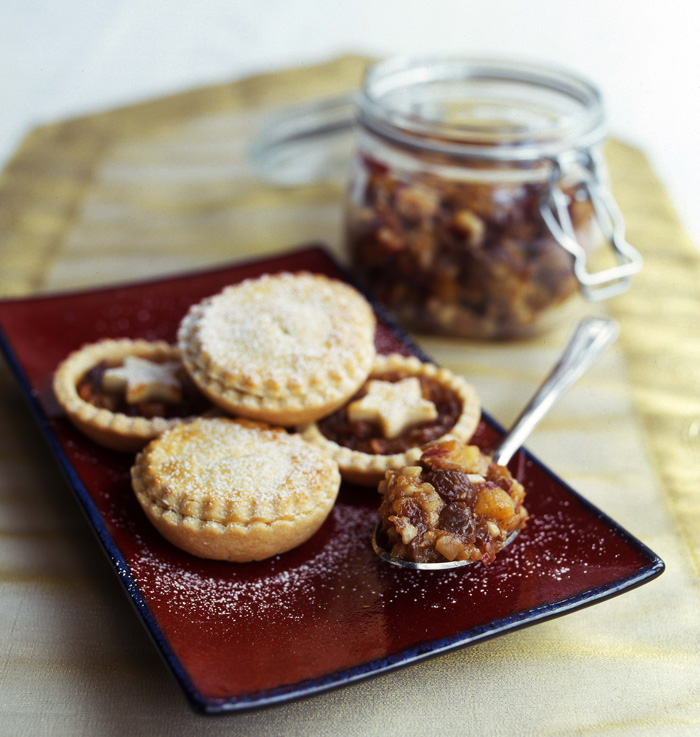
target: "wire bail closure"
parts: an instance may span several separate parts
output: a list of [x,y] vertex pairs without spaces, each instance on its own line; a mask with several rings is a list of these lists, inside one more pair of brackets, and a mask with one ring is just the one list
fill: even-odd
[[[550,184],[547,197],[540,202],[540,211],[543,219],[557,242],[574,257],[574,272],[585,298],[590,301],[602,301],[621,294],[629,288],[632,276],[641,270],[643,263],[642,255],[626,240],[623,217],[610,191],[601,181],[594,156],[588,149],[579,149],[570,154],[561,155],[550,159],[551,165]],[[578,163],[585,173],[577,193],[590,200],[598,226],[613,250],[618,265],[595,273],[588,271],[588,253],[577,238],[568,210],[569,200],[559,185],[566,169]]]

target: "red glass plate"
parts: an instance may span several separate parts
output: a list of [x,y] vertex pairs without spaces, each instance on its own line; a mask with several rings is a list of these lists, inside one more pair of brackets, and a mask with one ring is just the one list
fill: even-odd
[[[317,693],[581,608],[631,589],[660,575],[665,567],[659,557],[561,481],[525,450],[511,461],[511,471],[525,484],[531,519],[523,532],[488,568],[479,564],[447,572],[417,572],[390,567],[374,556],[370,540],[376,519],[377,493],[345,484],[329,519],[309,542],[286,554],[260,563],[232,564],[197,559],[168,544],[147,521],[131,491],[128,472],[133,458],[100,448],[76,431],[65,418],[51,393],[53,368],[73,349],[101,338],[122,336],[174,340],[177,325],[190,305],[231,283],[267,272],[304,269],[343,279],[347,277],[321,247],[310,247],[274,258],[160,280],[92,291],[0,302],[1,346],[54,452],[130,599],[195,710],[211,714],[254,708]],[[422,355],[379,308],[378,350]],[[475,439],[485,450],[496,445],[503,431],[485,414]]]

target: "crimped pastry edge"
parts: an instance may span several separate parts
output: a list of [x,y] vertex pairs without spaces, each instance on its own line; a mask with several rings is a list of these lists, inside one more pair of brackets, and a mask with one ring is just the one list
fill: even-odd
[[[367,379],[391,371],[403,373],[407,376],[426,376],[432,378],[455,392],[462,401],[462,412],[456,423],[447,433],[436,440],[452,437],[466,443],[473,435],[479,423],[481,415],[481,404],[475,389],[467,381],[448,370],[431,363],[426,363],[413,356],[405,356],[395,353],[386,355],[378,355]],[[315,421],[297,428],[304,438],[320,447],[338,462],[343,479],[360,485],[373,486],[383,479],[387,470],[394,470],[416,463],[422,454],[422,447],[415,447],[401,453],[386,455],[369,454],[342,446],[323,435]]]
[[214,521],[204,521],[197,517],[183,515],[155,504],[149,504],[147,499],[137,494],[137,498],[148,519],[162,536],[177,547],[198,557],[235,562],[246,562],[260,560],[284,553],[304,543],[316,533],[328,516],[333,507],[335,495],[327,498],[301,518],[275,520],[271,522],[233,523],[225,524]]
[[121,413],[114,413],[85,401],[77,394],[77,385],[84,374],[101,361],[122,361],[130,355],[157,360],[180,360],[180,353],[176,347],[164,341],[149,341],[141,339],[117,338],[108,338],[92,343],[88,343],[73,352],[58,365],[53,378],[54,395],[71,422],[82,432],[96,442],[111,449],[123,452],[134,452],[166,430],[186,420],[188,418],[159,418],[131,417]]
[[[178,344],[184,365],[199,388],[210,400],[227,411],[253,419],[288,426],[305,423],[326,415],[338,408],[359,389],[368,375],[376,356],[374,341],[376,318],[370,305],[358,291],[344,282],[319,274],[301,271],[270,274],[248,279],[230,286],[192,306],[182,320],[178,330]],[[207,308],[217,299],[231,290],[274,279],[281,281],[300,279],[318,283],[342,292],[356,303],[358,320],[361,326],[357,331],[357,348],[351,359],[340,365],[329,362],[321,367],[322,373],[309,376],[306,382],[281,386],[262,376],[252,380],[249,375],[236,374],[234,366],[221,366],[209,355],[203,351],[198,335],[201,323],[206,319]]]

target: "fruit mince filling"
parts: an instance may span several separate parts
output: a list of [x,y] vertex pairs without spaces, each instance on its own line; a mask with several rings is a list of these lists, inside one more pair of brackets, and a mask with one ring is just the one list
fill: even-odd
[[[452,180],[429,173],[401,174],[368,155],[357,159],[357,184],[352,190],[347,210],[346,243],[353,268],[373,297],[384,303],[405,326],[421,331],[471,337],[502,338],[529,334],[551,310],[579,291],[572,258],[555,240],[540,214],[540,202],[547,192],[548,182],[533,181],[508,183],[488,182],[486,170],[483,181]],[[593,215],[591,204],[576,197],[576,186],[564,184],[563,189],[569,203],[569,214],[578,239],[590,246]]]
[[390,551],[394,557],[417,562],[439,562],[447,560],[462,560],[490,564],[506,543],[510,534],[524,526],[528,515],[523,503],[525,492],[523,487],[510,473],[506,467],[495,464],[475,446],[465,445],[453,439],[445,439],[432,444],[425,451],[416,466],[409,466],[397,471],[388,471],[379,488],[382,499],[379,513]]
[[177,374],[181,384],[181,398],[179,402],[147,401],[131,404],[127,402],[123,393],[109,392],[103,389],[103,378],[106,371],[114,366],[103,360],[87,372],[77,384],[78,395],[85,401],[101,409],[106,409],[113,413],[119,413],[132,417],[142,416],[148,419],[159,417],[167,419],[188,417],[199,415],[210,409],[210,404],[197,389],[187,375],[184,368]]
[[[411,448],[423,446],[447,433],[457,422],[462,411],[462,400],[450,389],[427,377],[419,377],[422,396],[433,403],[437,410],[437,419],[421,423],[407,428],[395,438],[385,438],[378,425],[365,421],[350,421],[345,407],[318,421],[319,429],[324,436],[340,445],[356,451],[377,455],[388,455],[402,453]],[[406,377],[398,372],[388,372],[371,378],[376,380],[396,382]],[[367,392],[364,386],[349,403],[360,398]]]

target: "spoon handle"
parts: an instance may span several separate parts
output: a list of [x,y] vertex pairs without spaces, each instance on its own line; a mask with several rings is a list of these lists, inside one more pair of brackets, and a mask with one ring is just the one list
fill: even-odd
[[576,327],[562,356],[501,442],[493,455],[493,461],[502,465],[506,465],[557,399],[574,383],[579,379],[604,350],[608,348],[619,336],[619,326],[617,322],[608,317],[592,317],[582,320]]

